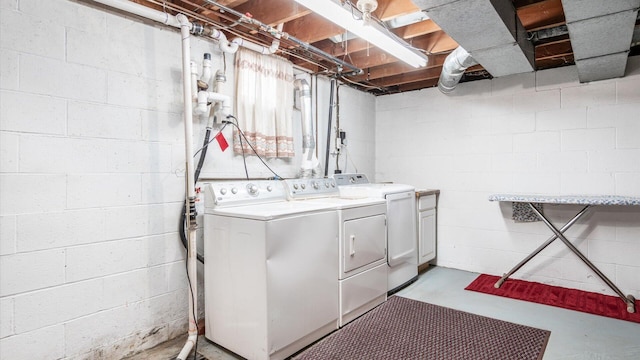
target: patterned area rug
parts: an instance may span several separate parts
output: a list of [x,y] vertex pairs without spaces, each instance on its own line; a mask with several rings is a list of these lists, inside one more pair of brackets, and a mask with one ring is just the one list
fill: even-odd
[[618,297],[574,289],[515,279],[507,279],[498,290],[493,285],[501,278],[498,276],[482,274],[464,289],[478,292],[559,307],[567,309],[629,321],[640,323],[640,300],[635,300],[636,308],[636,313],[628,313],[626,304]]
[[551,332],[438,306],[393,295],[388,301],[342,328],[326,337],[293,358],[297,360],[349,359],[353,360],[390,359],[430,359],[453,360],[461,359],[488,360],[502,359],[538,360],[542,357]]

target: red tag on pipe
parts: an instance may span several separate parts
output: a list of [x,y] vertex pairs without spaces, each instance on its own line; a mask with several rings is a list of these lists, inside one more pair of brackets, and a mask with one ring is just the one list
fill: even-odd
[[227,141],[222,132],[219,132],[215,137],[220,147],[223,152],[227,149],[229,145]]

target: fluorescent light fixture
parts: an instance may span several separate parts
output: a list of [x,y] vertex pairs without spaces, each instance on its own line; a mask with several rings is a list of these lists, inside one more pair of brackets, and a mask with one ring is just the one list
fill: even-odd
[[361,12],[348,2],[344,8],[340,3],[333,0],[294,0],[312,11],[372,44],[402,61],[416,68],[426,66],[427,62],[427,57],[418,51],[410,48],[410,45],[374,21],[369,21],[366,25],[362,19]]

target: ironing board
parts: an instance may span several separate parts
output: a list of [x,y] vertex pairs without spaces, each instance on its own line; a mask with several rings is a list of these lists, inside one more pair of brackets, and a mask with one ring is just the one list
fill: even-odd
[[[507,273],[502,276],[496,283],[494,287],[498,288],[514,273],[545,248],[556,239],[559,239],[608,285],[622,300],[627,306],[627,311],[631,313],[635,313],[635,298],[631,295],[624,295],[620,289],[610,280],[565,237],[564,233],[593,206],[640,206],[640,197],[620,196],[607,195],[597,196],[561,195],[557,196],[512,194],[495,194],[488,197],[490,201],[509,202],[518,202],[528,204],[532,211],[538,216],[553,233],[554,235],[536,249]],[[536,203],[551,204],[557,205],[560,204],[585,205],[575,216],[559,229],[557,228],[534,206]]]

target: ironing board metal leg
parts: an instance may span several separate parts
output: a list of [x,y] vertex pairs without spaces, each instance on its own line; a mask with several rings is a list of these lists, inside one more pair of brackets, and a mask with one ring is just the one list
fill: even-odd
[[[546,242],[541,245],[530,254],[526,258],[521,261],[508,272],[501,277],[494,285],[495,288],[500,288],[501,285],[513,274],[539,253],[555,240],[559,237],[554,234]],[[573,224],[587,212],[589,206],[586,206],[568,222],[560,229],[560,232],[564,232],[570,228]],[[532,206],[532,204],[529,205]]]
[[[594,272],[627,304],[627,312],[635,312],[635,301],[631,295],[625,296],[619,288],[610,280],[592,263],[564,236],[562,232],[555,227],[532,203],[529,203],[530,207],[555,235]],[[585,209],[589,207],[588,205]]]

